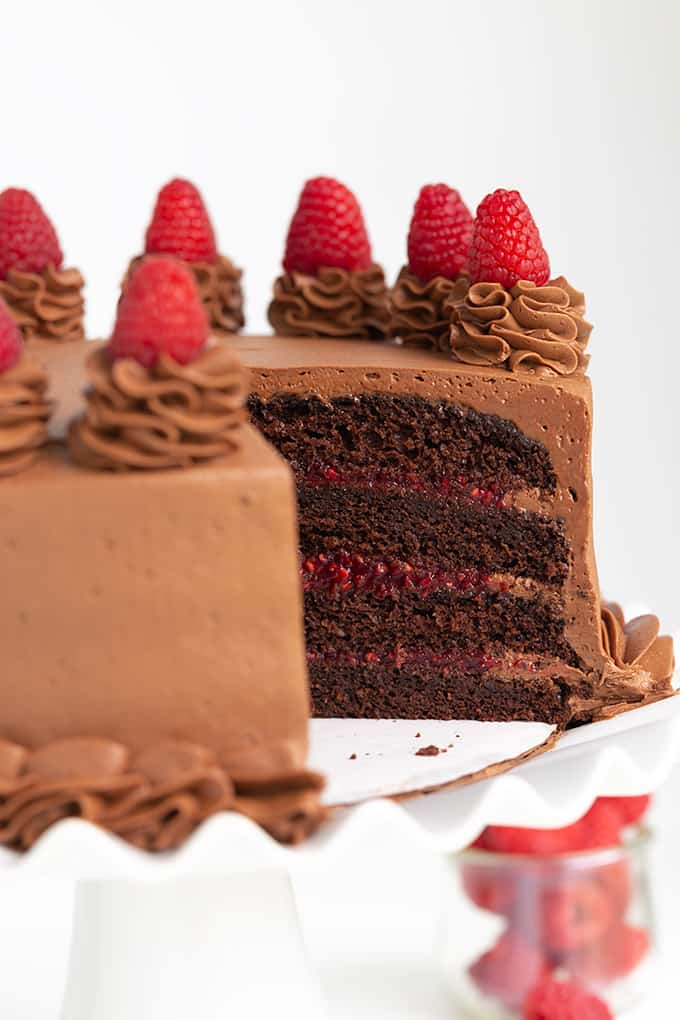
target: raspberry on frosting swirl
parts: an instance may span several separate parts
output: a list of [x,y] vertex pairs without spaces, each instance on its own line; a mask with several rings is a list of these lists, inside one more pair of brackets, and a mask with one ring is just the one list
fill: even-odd
[[438,275],[425,283],[405,265],[401,270],[391,294],[392,318],[393,333],[405,343],[434,347],[439,350],[449,350],[449,339],[451,324],[451,304],[464,298],[470,283],[464,275],[454,281]]
[[[246,323],[243,308],[244,302],[241,282],[242,272],[227,256],[217,255],[215,262],[199,261],[183,263],[193,274],[201,300],[207,312],[210,326],[213,330],[228,333],[238,333]],[[141,255],[132,259],[122,284],[123,288],[131,275],[145,257]]]
[[559,277],[542,286],[521,280],[509,291],[499,284],[480,282],[471,285],[465,297],[452,303],[452,320],[450,346],[453,357],[462,362],[474,365],[503,367],[512,372],[527,371],[542,374],[570,375],[584,372],[588,361],[585,351],[592,327],[584,319],[585,304],[583,294],[571,287],[564,277]]
[[122,358],[112,362],[106,349],[98,350],[88,358],[87,371],[90,384],[85,414],[71,424],[69,444],[75,460],[84,467],[116,470],[184,467],[221,457],[238,447],[240,428],[245,419],[246,371],[238,357],[221,344],[207,349],[188,365],[181,365],[168,355],[162,353],[150,368],[145,368],[132,358]]
[[281,842],[297,843],[314,830],[324,816],[319,797],[323,782],[318,774],[302,770],[273,776],[241,777],[229,774],[209,749],[177,740],[159,743],[135,755],[122,745],[105,738],[75,737],[52,742],[33,751],[0,739],[0,845],[22,850],[29,849],[49,826],[65,818],[77,816],[98,825],[145,850],[164,851],[180,845],[204,819],[219,811],[236,810],[259,823]]
[[349,270],[333,267],[321,267],[314,275],[295,271],[282,275],[275,281],[273,298],[268,309],[268,318],[276,334],[309,337],[384,339],[390,334],[390,314],[388,292],[382,268],[374,263],[366,270]]
[[60,341],[79,340],[84,339],[84,299],[82,293],[84,282],[82,275],[76,268],[58,269],[51,264],[41,273],[24,271],[12,268],[8,270],[7,280],[0,280],[0,297],[4,298],[26,339],[41,337]]
[[13,475],[31,466],[38,457],[40,448],[49,441],[47,424],[53,407],[46,398],[47,378],[44,372],[29,359],[23,358],[19,363],[0,376],[0,477]]

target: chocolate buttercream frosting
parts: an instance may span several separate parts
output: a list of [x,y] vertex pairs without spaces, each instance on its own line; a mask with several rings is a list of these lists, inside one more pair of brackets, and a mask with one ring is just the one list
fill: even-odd
[[220,811],[234,810],[254,819],[282,843],[298,843],[315,829],[324,817],[319,795],[324,783],[320,775],[304,770],[263,777],[229,775],[209,749],[189,743],[174,741],[161,742],[134,756],[120,743],[97,737],[75,737],[51,743],[34,751],[0,739],[0,844],[22,850],[30,848],[49,826],[65,818],[78,817],[96,824],[144,850],[163,851],[179,846],[206,818]]
[[178,468],[222,457],[238,447],[241,427],[246,417],[244,403],[247,392],[247,373],[238,357],[225,346],[220,343],[208,349],[189,365],[181,365],[163,353],[152,368],[146,369],[133,359],[110,360],[106,347],[89,356],[86,369],[90,385],[86,392],[86,412],[73,422],[69,431],[69,445],[74,459],[84,467],[115,470]]
[[601,608],[601,642],[607,661],[600,681],[592,690],[574,693],[571,700],[574,711],[574,721],[608,719],[623,711],[673,695],[672,679],[675,666],[673,642],[671,636],[659,634],[660,625],[657,616],[646,614],[627,621],[618,603],[604,602]]
[[675,662],[674,658],[673,639],[668,635],[659,635],[660,625],[659,619],[654,614],[645,614],[626,622],[623,611],[617,603],[609,602],[602,605],[602,641],[606,652],[620,669],[630,666],[635,666],[648,673],[654,683],[663,684],[673,676]]
[[463,276],[453,281],[439,275],[425,283],[407,267],[403,266],[391,294],[393,334],[405,343],[431,347],[442,351],[450,350],[450,335],[453,304],[464,299],[469,287],[469,280]]
[[27,340],[38,336],[59,341],[84,340],[84,300],[82,292],[84,285],[83,277],[76,268],[58,269],[50,265],[40,274],[10,268],[6,280],[0,280],[0,296],[4,299]]
[[503,368],[512,372],[526,371],[539,374],[561,376],[584,373],[588,362],[585,350],[592,327],[584,320],[585,303],[583,294],[573,289],[564,277],[558,277],[542,287],[527,281],[520,281],[509,291],[497,283],[480,282],[472,284],[462,299],[454,299],[451,306],[450,348],[454,359],[467,364]]
[[48,440],[48,422],[52,409],[52,404],[46,397],[47,377],[43,370],[25,356],[16,366],[0,376],[0,477],[16,474],[27,468],[37,459],[40,449]]
[[315,275],[294,272],[280,276],[275,282],[273,297],[268,310],[268,319],[276,334],[287,336],[374,339],[385,339],[390,333],[390,316],[389,296],[382,268],[376,263],[365,270],[349,271],[341,268],[321,267]]
[[[245,326],[244,303],[241,281],[243,272],[226,256],[218,255],[215,262],[186,262],[182,263],[193,273],[201,299],[208,315],[211,330],[230,334],[237,333]],[[145,256],[137,256],[131,260],[123,282],[123,287],[133,271]]]

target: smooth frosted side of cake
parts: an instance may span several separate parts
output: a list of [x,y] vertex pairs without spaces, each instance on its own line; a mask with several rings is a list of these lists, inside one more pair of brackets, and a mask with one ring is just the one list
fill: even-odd
[[0,678],[1,738],[34,749],[60,738],[94,736],[116,740],[135,753],[162,740],[188,741],[214,751],[222,767],[240,774],[275,773],[303,766],[307,747],[308,701],[295,544],[295,502],[290,470],[253,429],[247,427],[240,450],[227,460],[191,470],[117,474],[81,470],[69,463],[62,448],[53,447],[34,469],[0,484],[0,514],[2,518],[0,636],[6,666]]

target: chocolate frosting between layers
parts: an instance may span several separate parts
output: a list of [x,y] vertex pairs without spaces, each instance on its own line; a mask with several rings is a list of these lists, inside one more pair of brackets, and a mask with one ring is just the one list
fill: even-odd
[[287,336],[372,339],[385,339],[390,333],[390,319],[389,296],[382,268],[374,263],[366,270],[349,271],[341,268],[321,267],[315,276],[297,272],[280,276],[275,282],[273,297],[268,310],[268,319],[276,334]]
[[210,750],[190,743],[175,741],[161,742],[134,756],[122,745],[106,738],[75,737],[53,742],[34,751],[0,739],[0,844],[22,850],[29,849],[50,825],[71,816],[91,821],[145,850],[164,851],[180,845],[203,820],[219,811],[235,810],[253,819],[281,842],[298,843],[317,827],[324,815],[319,796],[324,780],[316,773],[300,770],[264,777],[229,775]]
[[[239,332],[245,324],[245,320],[243,308],[244,302],[241,282],[242,272],[230,259],[223,255],[218,255],[215,262],[186,262],[182,263],[193,273],[201,299],[208,315],[210,325],[212,330],[231,334]],[[131,274],[145,256],[141,255],[131,260],[123,282],[123,287]]]
[[450,351],[451,305],[464,299],[469,287],[469,280],[464,276],[452,281],[440,275],[424,283],[408,266],[403,266],[391,294],[393,334],[406,343],[432,347],[442,351]]
[[110,360],[106,348],[95,351],[88,359],[86,368],[90,386],[86,394],[87,402],[85,413],[73,422],[69,431],[69,444],[75,460],[84,467],[116,470],[184,467],[224,456],[238,447],[241,427],[246,417],[244,403],[247,391],[247,372],[238,357],[221,343],[209,348],[189,365],[181,365],[163,353],[152,368],[146,369],[133,359]]
[[450,348],[454,358],[466,364],[498,367],[514,372],[526,371],[546,375],[584,374],[588,361],[585,352],[592,326],[584,320],[585,303],[583,294],[573,289],[564,277],[559,277],[540,287],[528,281],[520,281],[509,291],[495,283],[479,282],[472,285],[462,299],[453,300],[451,310]]
[[6,280],[0,280],[0,295],[6,302],[26,339],[41,337],[62,341],[84,340],[84,299],[82,293],[84,281],[80,271],[74,268],[59,270],[50,264],[42,274],[10,269]]
[[52,403],[46,399],[47,377],[43,370],[29,359],[24,357],[16,366],[0,376],[0,477],[13,475],[27,468],[37,459],[40,449],[48,440],[48,422],[52,409]]

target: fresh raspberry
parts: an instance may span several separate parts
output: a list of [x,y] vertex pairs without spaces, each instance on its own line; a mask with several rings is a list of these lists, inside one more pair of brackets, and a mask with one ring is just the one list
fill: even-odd
[[151,367],[161,353],[165,353],[181,364],[186,364],[195,359],[205,346],[209,331],[208,321],[192,272],[177,260],[164,256],[150,256],[143,260],[128,281],[120,300],[116,323],[108,348],[111,359],[133,358],[146,367]]
[[470,900],[480,908],[510,918],[514,912],[518,897],[518,886],[517,877],[514,873],[516,869],[493,869],[486,866],[477,866],[473,864],[465,864],[462,869],[461,877],[464,890]]
[[576,984],[557,981],[551,978],[546,978],[533,989],[524,1003],[523,1020],[613,1020],[612,1014],[605,1002],[583,990]]
[[425,283],[439,275],[452,280],[457,278],[466,267],[473,227],[473,217],[457,191],[442,183],[423,186],[415,204],[408,237],[408,257],[410,270]]
[[493,947],[477,959],[469,968],[469,975],[483,994],[499,1000],[512,1010],[521,1007],[529,991],[549,973],[548,964],[540,952],[515,931],[508,929]]
[[580,844],[579,849],[601,849],[620,845],[622,823],[619,811],[609,803],[598,798],[578,824],[581,830]]
[[599,798],[599,802],[605,803],[611,806],[618,811],[623,827],[632,826],[638,824],[649,809],[652,800],[651,795],[643,795],[635,797],[605,797]]
[[15,366],[21,358],[23,350],[23,341],[21,333],[6,303],[0,297],[0,375]]
[[604,888],[610,902],[614,915],[619,921],[623,918],[629,906],[633,890],[633,877],[630,861],[622,859],[608,864],[598,865],[587,873]]
[[574,977],[591,985],[604,985],[626,976],[636,969],[649,952],[650,940],[647,931],[636,927],[622,924],[607,933],[606,937],[597,942],[588,944],[565,960],[565,965]]
[[555,829],[538,829],[497,826],[488,826],[474,843],[473,847],[501,853],[546,856],[582,850],[602,848],[619,845],[621,824],[619,813],[610,805],[596,801],[584,817],[571,825]]
[[520,280],[528,280],[539,286],[547,282],[550,275],[549,259],[543,247],[538,229],[528,208],[518,192],[499,189],[484,198],[477,209],[469,256],[469,270],[472,282],[497,282],[507,289],[511,288]]
[[27,189],[9,188],[0,193],[0,279],[6,279],[10,269],[41,274],[51,263],[56,269],[62,265],[63,257],[54,227],[35,197]]
[[544,856],[559,854],[580,849],[581,830],[580,823],[576,822],[572,825],[556,829],[538,829],[502,826],[488,826],[473,845],[477,848],[499,853]]
[[151,222],[146,233],[145,250],[147,254],[167,254],[187,262],[215,262],[217,255],[216,241],[212,225],[201,195],[196,186],[187,180],[175,178],[159,190]]
[[305,183],[288,231],[283,266],[286,273],[297,272],[315,275],[321,267],[336,267],[351,271],[368,269],[371,264],[371,249],[360,205],[352,192],[339,181],[326,177],[316,177]]
[[617,920],[615,906],[603,885],[589,878],[569,878],[548,887],[541,893],[539,903],[540,943],[551,953],[568,953],[599,940],[615,925]]

